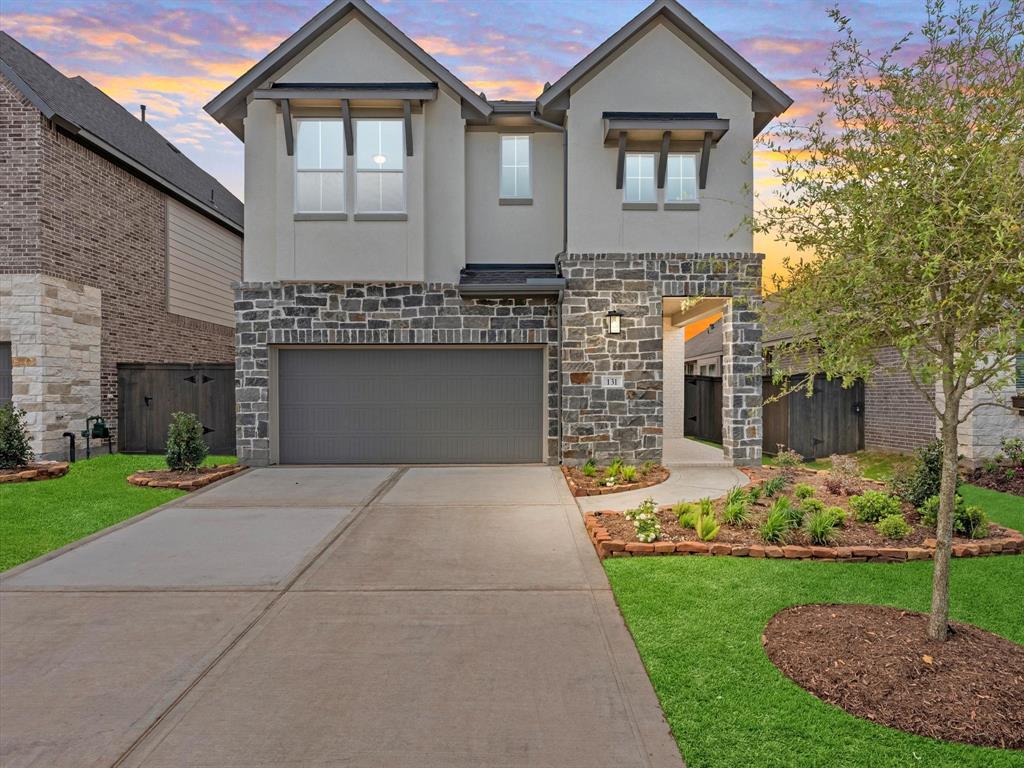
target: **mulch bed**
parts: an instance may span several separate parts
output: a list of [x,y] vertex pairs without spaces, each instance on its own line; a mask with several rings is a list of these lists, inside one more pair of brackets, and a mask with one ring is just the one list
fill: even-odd
[[[1012,467],[1006,465],[997,467],[994,471],[987,471],[983,468],[978,468],[965,473],[966,481],[971,484],[997,491],[1024,497],[1024,467]],[[1007,476],[1008,470],[1012,470],[1012,476]]]
[[[844,527],[835,528],[836,542],[829,546],[814,546],[802,529],[791,530],[781,545],[769,545],[762,540],[758,530],[770,507],[779,496],[792,497],[793,486],[800,482],[815,488],[815,498],[830,506],[849,507],[849,496],[868,490],[885,490],[884,484],[866,479],[851,480],[840,493],[832,493],[825,485],[829,473],[800,468],[786,470],[791,482],[774,498],[762,498],[750,506],[751,516],[745,525],[737,526],[722,523],[717,537],[712,542],[701,542],[694,530],[681,527],[670,506],[661,506],[656,513],[662,528],[658,541],[648,544],[637,541],[634,524],[620,512],[601,511],[588,514],[585,519],[592,539],[601,557],[640,554],[703,554],[800,559],[823,559],[894,562],[932,558],[936,544],[934,528],[922,525],[918,514],[911,504],[903,504],[902,510],[912,532],[900,540],[886,538],[870,523],[860,523],[849,514]],[[1002,553],[1012,554],[1024,551],[1024,534],[989,522],[989,536],[975,540],[960,536],[953,536],[953,556],[966,557]],[[745,469],[753,485],[784,472],[774,468]],[[718,519],[725,506],[725,496],[713,501]]]
[[38,462],[32,462],[26,465],[12,469],[0,469],[0,483],[32,482],[57,478],[67,474],[70,465],[66,462],[50,461],[42,461]]
[[873,605],[805,605],[786,608],[768,622],[761,641],[769,658],[782,673],[815,696],[855,716],[902,731],[932,738],[997,748],[1024,749],[1024,647],[969,624],[951,623],[952,634],[945,643],[926,639],[926,614]]
[[562,465],[562,471],[573,497],[603,495],[641,489],[662,483],[669,478],[670,474],[668,469],[660,465],[656,466],[633,482],[629,483],[620,483],[610,487],[606,486],[601,483],[602,476],[600,472],[594,477],[586,477],[578,467],[571,467]]
[[237,473],[248,467],[236,464],[211,467],[202,467],[195,471],[187,472],[182,472],[167,470],[156,470],[136,472],[126,479],[132,485],[159,488],[175,488],[188,491],[195,490]]

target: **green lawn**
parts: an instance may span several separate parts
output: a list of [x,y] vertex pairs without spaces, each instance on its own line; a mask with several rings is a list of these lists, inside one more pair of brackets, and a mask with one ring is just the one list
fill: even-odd
[[[102,456],[72,464],[68,475],[54,480],[0,485],[0,572],[183,495],[184,491],[138,487],[127,484],[126,479],[134,470],[167,468],[163,456],[116,454]],[[220,456],[207,458],[207,464],[235,463],[235,457]]]
[[[905,454],[877,451],[859,451],[851,455],[859,461],[863,476],[878,481],[887,481],[892,477],[895,469],[902,464],[908,464],[913,461],[913,457]],[[831,469],[831,461],[827,458],[813,460],[805,465],[812,469]]]
[[961,485],[959,492],[967,503],[980,506],[995,523],[1024,532],[1024,498],[1017,496],[971,485]]
[[[612,587],[689,768],[840,766],[874,768],[901,766],[1004,768],[1024,765],[1024,753],[966,746],[909,735],[855,718],[817,699],[782,676],[763,652],[759,638],[769,618],[781,609],[796,604],[829,602],[886,604],[916,610],[929,609],[931,563],[922,561],[891,565],[695,557],[609,559],[605,563]],[[1024,555],[955,560],[952,564],[952,614],[955,619],[978,625],[1024,644]]]

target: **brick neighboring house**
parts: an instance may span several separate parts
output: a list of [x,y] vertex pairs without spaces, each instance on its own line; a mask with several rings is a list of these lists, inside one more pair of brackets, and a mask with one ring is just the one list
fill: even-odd
[[191,162],[153,127],[132,115],[81,77],[68,78],[5,33],[0,33],[0,397],[27,411],[33,449],[41,457],[64,455],[66,430],[82,430],[87,416],[101,415],[116,434],[118,426],[118,365],[126,363],[230,363],[234,355],[231,283],[241,278],[242,202]]
[[[875,353],[877,366],[864,385],[863,421],[864,448],[908,453],[935,439],[939,431],[939,424],[930,403],[913,384],[908,373],[902,369],[898,351],[892,347],[881,347]],[[960,451],[967,463],[975,465],[999,453],[1002,438],[1024,437],[1024,413],[994,405],[976,409],[960,427]],[[723,352],[723,336],[720,320],[686,342],[686,375],[720,375]],[[1024,353],[1018,356],[1016,380],[1005,382],[995,400],[1009,406],[1015,394],[1024,393]],[[770,356],[774,347],[789,337],[772,331],[770,319],[771,298],[764,303],[769,315],[762,342],[765,355]],[[988,394],[970,393],[962,406],[965,412],[976,402],[993,400]],[[799,372],[800,366],[793,366],[794,372]],[[791,397],[802,397],[798,392]]]

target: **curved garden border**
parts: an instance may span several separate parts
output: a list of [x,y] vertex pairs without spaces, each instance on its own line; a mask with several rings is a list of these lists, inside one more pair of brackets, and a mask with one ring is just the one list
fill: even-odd
[[41,461],[26,465],[15,472],[0,473],[0,483],[13,483],[39,481],[58,478],[67,474],[69,470],[69,463],[56,461]]
[[171,479],[159,476],[168,474],[168,470],[161,470],[139,471],[129,476],[126,481],[136,486],[159,488],[172,488],[189,491],[198,489],[247,469],[246,465],[236,465],[238,464],[206,468],[212,470],[192,477],[177,479]]
[[[584,514],[585,526],[599,557],[608,557],[664,555],[712,555],[721,556],[855,562],[904,562],[910,560],[928,560],[934,557],[935,539],[927,539],[925,547],[880,547],[866,546],[830,547],[791,545],[737,545],[719,542],[683,541],[657,541],[652,543],[628,542],[613,538],[601,523],[600,517],[605,514],[621,515],[615,511],[600,511]],[[968,544],[953,544],[952,557],[971,557],[1000,554],[1019,554],[1024,552],[1024,534],[1007,529],[1003,536],[989,538]],[[662,506],[659,511],[669,510],[671,506]]]
[[599,496],[637,490],[654,486],[666,482],[671,476],[671,471],[666,467],[659,465],[658,469],[664,471],[664,476],[657,479],[645,479],[630,483],[605,488],[589,489],[579,486],[571,475],[569,467],[563,465],[561,469],[571,493],[574,497]]

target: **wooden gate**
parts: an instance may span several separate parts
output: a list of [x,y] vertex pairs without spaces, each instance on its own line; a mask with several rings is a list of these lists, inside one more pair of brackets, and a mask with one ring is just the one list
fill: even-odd
[[127,453],[162,453],[165,449],[168,428],[172,413],[182,411],[196,414],[204,425],[205,438],[212,454],[235,454],[235,437],[234,366],[230,364],[120,364],[118,368],[119,399],[118,418],[118,450]]
[[684,435],[716,443],[722,443],[722,379],[708,376],[686,375],[685,380],[684,407]]
[[[864,448],[863,382],[857,382],[852,388],[844,389],[838,380],[830,381],[820,375],[815,378],[813,396],[808,398],[802,388],[779,400],[766,404],[763,409],[763,452],[774,456],[779,444],[797,451],[807,459],[821,458],[837,453],[851,453]],[[722,443],[722,378],[689,375],[685,377],[684,414],[684,435],[718,443]],[[781,389],[768,378],[763,378],[763,395],[766,400],[777,395]]]

